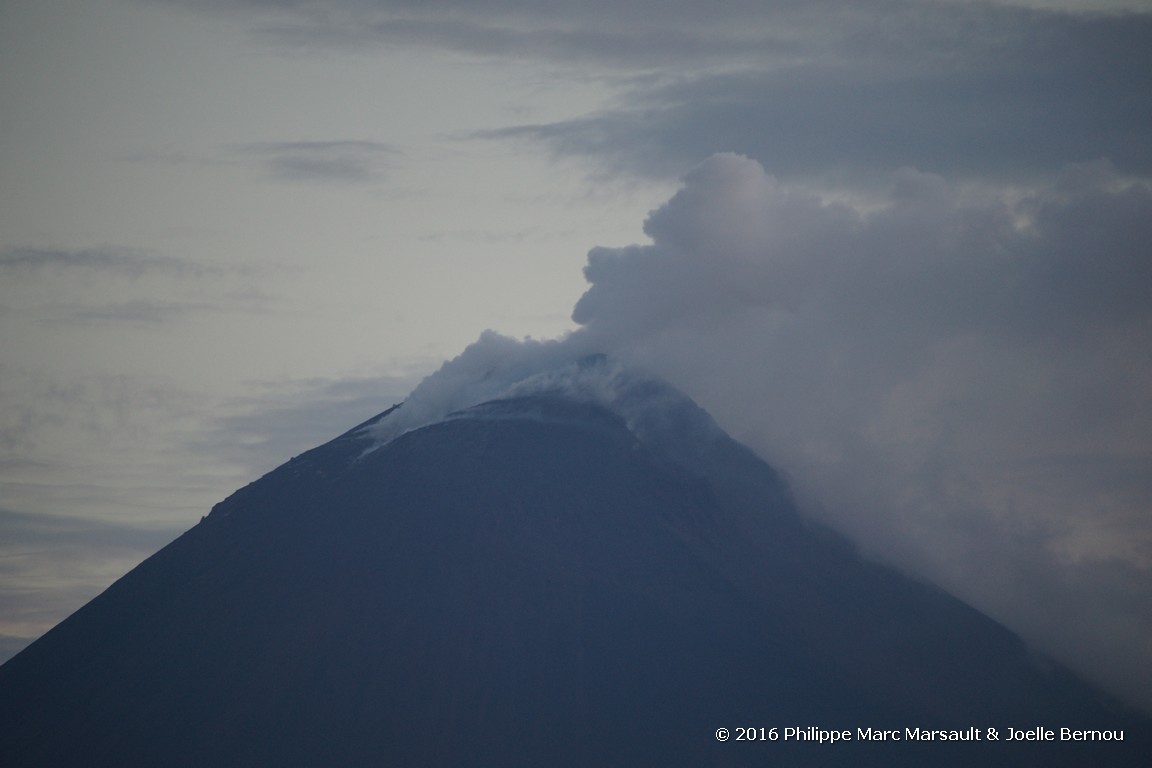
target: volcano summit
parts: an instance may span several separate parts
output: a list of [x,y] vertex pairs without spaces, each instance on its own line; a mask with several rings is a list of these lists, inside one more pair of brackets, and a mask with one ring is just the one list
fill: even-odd
[[[845,540],[799,517],[783,480],[682,394],[659,382],[627,375],[602,358],[590,358],[448,415],[400,421],[406,404],[292,460],[218,504],[203,521],[119,581],[0,669],[0,764],[7,766],[238,766],[971,765],[1148,765],[1149,722],[1027,649],[1017,637],[967,604],[861,556]],[[1035,728],[1123,732],[1123,742],[858,739],[860,732],[999,733]],[[835,743],[796,734],[849,733]]]

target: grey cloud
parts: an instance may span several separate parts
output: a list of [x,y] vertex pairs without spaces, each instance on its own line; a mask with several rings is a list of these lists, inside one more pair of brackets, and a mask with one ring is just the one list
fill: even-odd
[[49,433],[55,440],[65,440],[73,447],[88,443],[109,450],[113,437],[130,437],[132,441],[166,423],[195,413],[207,405],[202,399],[183,389],[175,382],[161,378],[133,377],[125,374],[81,377],[64,377],[34,373],[11,366],[1,366],[0,394],[5,406],[0,412],[0,470],[14,473],[28,474],[28,470],[60,468],[60,457],[45,458],[39,447]]
[[[248,281],[284,272],[286,268],[275,264],[219,265],[132,248],[92,248],[74,249],[11,247],[0,250],[0,272],[19,293],[19,301],[26,309],[25,314],[48,324],[102,323],[153,326],[213,313],[269,312],[276,300]],[[7,300],[17,302],[15,292]]]
[[236,148],[240,153],[260,159],[272,178],[283,181],[298,182],[318,181],[332,183],[355,184],[375,183],[383,179],[387,158],[396,151],[387,144],[369,141],[299,141],[295,142],[265,142],[242,145]]
[[[1069,48],[1052,45],[1037,51],[992,51],[987,62],[973,56],[954,71],[924,70],[915,59],[879,72],[847,65],[834,67],[803,65],[777,71],[760,70],[696,76],[666,86],[636,88],[623,96],[617,109],[557,123],[508,127],[477,135],[488,138],[522,138],[542,142],[556,154],[588,157],[613,170],[650,176],[677,175],[716,151],[736,151],[759,159],[775,173],[790,177],[859,172],[907,165],[959,177],[1016,178],[1034,176],[1068,163],[1107,157],[1126,172],[1152,174],[1152,101],[1141,75],[1152,70],[1152,24],[1134,20],[1131,30],[1120,25],[1069,41]],[[1070,50],[1099,45],[1100,51]]]
[[[332,25],[361,22],[375,18],[467,20],[529,29],[542,27],[567,28],[583,25],[610,27],[645,25],[654,29],[674,25],[690,25],[709,28],[724,24],[724,19],[734,18],[742,22],[783,20],[800,15],[823,14],[829,9],[843,9],[843,3],[836,0],[769,0],[763,3],[744,0],[719,0],[706,4],[694,1],[634,0],[615,2],[599,0],[576,4],[554,0],[450,0],[431,5],[413,0],[157,0],[166,4],[188,6],[216,12],[277,15]],[[910,3],[887,0],[861,0],[857,5],[874,12],[887,8],[908,8]]]
[[184,319],[193,314],[208,311],[216,311],[220,309],[215,305],[148,301],[131,301],[122,303],[82,308],[72,307],[64,311],[61,322],[80,324],[108,323],[134,325],[161,325]]
[[[287,2],[222,2],[187,0],[179,4],[244,14],[260,40],[295,49],[416,45],[484,57],[528,59],[606,70],[726,64],[747,57],[758,59],[802,56],[815,27],[838,28],[849,18],[870,23],[870,15],[856,7],[865,3],[812,2],[805,4],[790,2],[749,3],[738,0],[708,4],[696,2],[558,3],[547,0],[427,4],[398,1],[366,2],[350,0],[329,3]],[[898,19],[889,0],[868,4],[871,12]],[[819,29],[816,36],[828,37],[828,29]]]
[[356,24],[334,24],[326,17],[323,22],[297,20],[262,26],[257,34],[272,44],[292,48],[332,47],[365,48],[386,45],[424,46],[484,57],[542,60],[568,64],[596,63],[599,67],[622,68],[647,68],[655,66],[681,66],[690,61],[697,65],[726,63],[741,54],[762,59],[771,53],[778,58],[794,54],[795,43],[787,38],[764,34],[749,36],[719,32],[709,35],[678,29],[628,29],[617,26],[593,27],[522,27],[482,20],[423,18],[389,19]]
[[0,249],[0,274],[6,273],[16,277],[38,274],[48,271],[85,271],[134,278],[149,274],[164,274],[181,276],[205,274],[207,269],[188,260],[161,256],[140,249],[122,248],[61,249],[24,247]]
[[619,96],[617,108],[556,123],[497,128],[479,135],[491,138],[533,138],[560,154],[588,157],[612,171],[673,178],[716,151],[736,151],[759,159],[775,173],[786,176],[857,173],[911,166],[957,177],[1028,178],[1068,163],[1108,157],[1124,172],[1152,173],[1152,96],[1145,84],[1152,67],[1152,13],[1060,13],[991,3],[927,2],[923,0],[823,0],[816,2],[702,2],[559,3],[542,0],[435,4],[347,1],[334,3],[276,2],[208,3],[209,8],[245,9],[267,38],[294,46],[389,46],[407,44],[500,59],[524,59],[555,65],[553,75],[601,76],[632,85]]
[[282,35],[302,45],[357,45],[410,43],[498,57],[525,57],[627,68],[714,63],[761,68],[770,65],[849,65],[855,70],[884,66],[897,71],[940,71],[979,67],[994,70],[1007,63],[1026,64],[1035,49],[1066,50],[1072,64],[1089,64],[1118,45],[1125,54],[1138,53],[1148,17],[1131,14],[1086,14],[1046,11],[989,3],[954,3],[926,0],[828,0],[752,2],[745,0],[608,2],[566,3],[541,0],[416,3],[403,0],[337,0],[333,2],[296,2],[292,0],[170,0],[179,4],[248,14],[249,22],[271,37]]
[[240,314],[265,314],[273,311],[274,300],[268,295],[256,290],[232,291],[213,299],[184,299],[150,298],[100,304],[88,304],[81,302],[74,302],[64,305],[46,307],[44,311],[47,322],[67,324],[105,324],[139,326],[158,326],[187,321],[203,315]]

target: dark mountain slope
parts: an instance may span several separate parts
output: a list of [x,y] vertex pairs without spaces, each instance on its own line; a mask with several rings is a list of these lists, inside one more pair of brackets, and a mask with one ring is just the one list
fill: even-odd
[[[1147,723],[1029,652],[1013,634],[952,597],[859,558],[843,540],[799,520],[777,476],[688,403],[662,410],[658,421],[629,420],[600,406],[548,395],[493,402],[406,434],[375,450],[360,429],[298,457],[220,503],[208,517],[0,669],[0,764],[7,766],[257,766],[954,765],[1147,765]],[[1035,727],[1125,730],[1125,742],[1036,744],[717,742],[716,728],[792,726],[846,729]]]

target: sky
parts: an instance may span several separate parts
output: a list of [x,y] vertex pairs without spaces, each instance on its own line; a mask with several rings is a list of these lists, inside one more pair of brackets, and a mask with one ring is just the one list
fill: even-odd
[[0,13],[0,650],[21,648],[206,514],[213,504],[282,462],[399,402],[426,376],[460,355],[435,382],[599,350],[670,380],[789,478],[806,512],[848,534],[868,553],[951,590],[1111,690],[1152,710],[1152,88],[1152,2],[964,2],[960,0],[586,0],[474,0],[431,4],[394,0],[2,0]]

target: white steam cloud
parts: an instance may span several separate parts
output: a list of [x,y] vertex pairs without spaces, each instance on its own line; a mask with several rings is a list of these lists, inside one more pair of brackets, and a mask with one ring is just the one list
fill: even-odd
[[1020,632],[1035,644],[1122,694],[1152,709],[1152,277],[1152,186],[1117,175],[1106,162],[1070,167],[1041,188],[1009,191],[958,187],[937,176],[901,169],[883,196],[864,205],[836,202],[780,184],[749,158],[717,154],[686,176],[682,189],[645,222],[651,244],[591,250],[585,274],[591,286],[573,311],[582,328],[560,342],[516,341],[490,333],[423,383],[382,428],[396,433],[510,391],[516,383],[597,350],[663,377],[696,399],[732,435],[752,447],[788,477],[807,510],[848,534],[875,555],[936,581]]
[[575,346],[572,341],[539,341],[529,339],[518,341],[491,331],[486,331],[456,358],[447,362],[436,372],[422,381],[405,400],[402,406],[368,429],[372,438],[383,444],[406,432],[443,419],[453,413],[481,403],[510,396],[516,387],[526,381],[572,364],[578,355],[574,355]]

